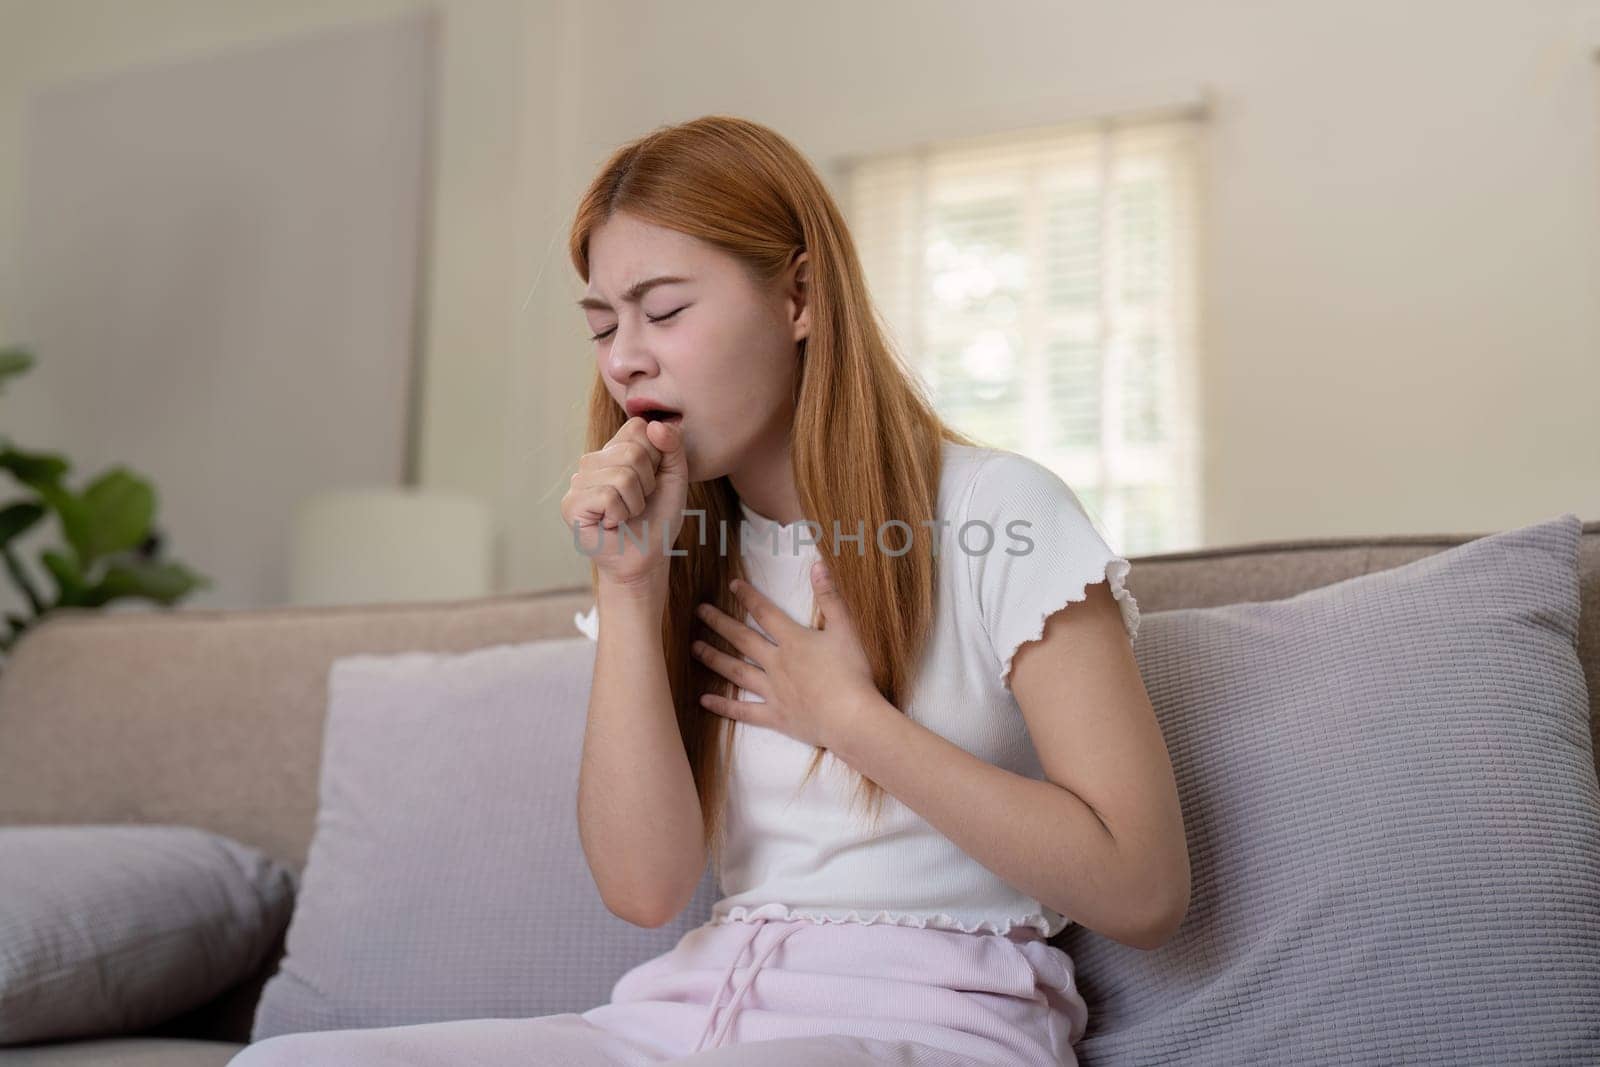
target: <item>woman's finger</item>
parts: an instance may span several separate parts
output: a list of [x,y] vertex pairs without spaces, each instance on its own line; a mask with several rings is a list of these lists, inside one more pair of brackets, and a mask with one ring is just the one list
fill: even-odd
[[766,651],[775,647],[774,643],[762,634],[722,611],[714,605],[703,603],[697,609],[697,613],[710,629],[726,639],[733,647],[766,670]]
[[764,681],[764,672],[743,660],[727,654],[702,641],[694,641],[691,647],[696,656],[719,674],[748,691],[767,697]]
[[753,702],[730,699],[717,694],[705,693],[700,696],[700,704],[714,713],[739,721],[749,722],[755,725],[766,725],[761,719],[767,710],[763,704]]
[[774,639],[775,643],[782,643],[782,639],[792,635],[799,625],[784,612],[780,607],[757,588],[742,579],[733,579],[729,586],[742,605],[746,607],[755,619]]

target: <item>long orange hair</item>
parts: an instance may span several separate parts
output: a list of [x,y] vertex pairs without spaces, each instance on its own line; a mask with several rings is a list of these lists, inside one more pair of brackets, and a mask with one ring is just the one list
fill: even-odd
[[[878,690],[892,706],[901,707],[931,627],[938,589],[932,530],[940,476],[942,440],[977,444],[939,418],[918,379],[895,353],[870,299],[853,241],[830,194],[806,158],[776,131],[739,117],[713,115],[658,129],[615,150],[582,196],[570,234],[568,252],[581,279],[589,281],[589,235],[617,211],[701,239],[737,258],[758,286],[772,285],[801,249],[809,253],[810,336],[800,341],[792,441],[793,473],[804,515],[820,526],[817,549],[852,614]],[[703,600],[742,620],[744,612],[728,589],[729,578],[742,575],[737,552],[719,552],[716,532],[725,521],[729,544],[739,544],[740,502],[729,478],[691,483],[686,508],[703,510],[707,544],[699,544],[701,527],[693,515],[685,520],[674,547],[687,554],[673,557],[661,635],[673,701],[701,806],[708,849],[720,869],[729,763],[735,721],[703,709],[697,695],[709,691],[736,698],[738,689],[692,656],[689,645],[697,636],[735,656],[739,653],[706,626],[696,630],[695,605]],[[627,419],[597,371],[590,394],[586,451],[603,448]],[[877,783],[859,774],[854,798],[880,817],[884,791]],[[833,531],[853,535],[865,523],[864,549],[833,553]],[[818,745],[801,784],[818,770],[827,751]],[[885,544],[901,556],[879,550],[875,538],[881,528]],[[591,580],[598,586],[599,567],[591,561]],[[911,527],[883,526],[895,518]],[[816,610],[809,625],[824,624]]]

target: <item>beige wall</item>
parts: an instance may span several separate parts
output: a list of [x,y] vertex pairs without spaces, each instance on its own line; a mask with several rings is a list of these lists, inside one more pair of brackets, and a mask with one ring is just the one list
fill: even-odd
[[726,108],[775,126],[816,160],[890,139],[967,133],[1201,84],[1215,100],[1208,138],[1204,318],[1205,543],[1320,535],[1495,530],[1571,511],[1595,520],[1600,513],[1600,78],[1600,3],[1590,0],[1297,3],[1207,2],[813,3],[804,8],[731,3],[662,6],[599,0],[586,6],[587,54],[606,58],[585,91],[580,158],[596,162],[610,144],[656,125]]
[[[719,111],[770,123],[818,161],[909,138],[957,136],[1207,88],[1214,102],[1205,150],[1204,353],[1205,543],[1378,532],[1489,531],[1568,512],[1600,520],[1600,438],[1592,430],[1600,389],[1600,22],[1597,0],[1262,5],[1257,3],[821,2],[805,5],[619,0],[462,0],[446,4],[424,414],[423,482],[485,493],[503,515],[504,581],[509,589],[584,581],[586,562],[571,549],[555,511],[581,444],[583,399],[593,369],[564,242],[578,190],[610,148],[657,125]],[[0,6],[0,339],[7,337],[15,306],[16,152],[20,98],[27,84],[408,9],[397,0],[234,3],[144,0],[138,5],[37,0]]]
[[[22,121],[25,95],[35,86],[365,21],[433,5],[443,13],[431,260],[427,285],[421,475],[423,483],[473,491],[500,505],[510,486],[506,429],[515,397],[506,386],[518,348],[522,212],[542,201],[543,157],[555,138],[541,126],[550,95],[536,79],[549,76],[549,67],[528,73],[545,59],[545,27],[559,21],[560,7],[509,0],[462,0],[431,5],[403,0],[283,0],[219,3],[214,0],[142,0],[137,4],[75,0],[3,0],[0,4],[0,342],[17,341],[22,266],[16,258],[20,203]],[[25,443],[59,435],[50,411],[30,408],[26,377],[1,401],[6,431]],[[182,530],[177,530],[172,551],[182,558]],[[519,543],[514,534],[501,537],[502,546]]]

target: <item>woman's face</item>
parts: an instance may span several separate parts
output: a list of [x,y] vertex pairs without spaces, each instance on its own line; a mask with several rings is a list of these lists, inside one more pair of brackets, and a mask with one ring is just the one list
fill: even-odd
[[[692,482],[719,478],[765,468],[787,448],[798,364],[796,343],[810,332],[804,282],[808,278],[805,253],[799,254],[769,291],[757,288],[734,257],[697,238],[618,212],[592,232],[589,243],[590,278],[583,305],[602,381],[626,416],[628,400],[647,398],[683,415],[680,424]],[[665,275],[683,280],[651,286],[631,300],[629,288]]]

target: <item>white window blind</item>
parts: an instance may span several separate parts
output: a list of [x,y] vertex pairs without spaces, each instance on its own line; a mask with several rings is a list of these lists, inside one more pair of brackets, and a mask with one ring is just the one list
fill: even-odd
[[845,209],[873,298],[894,343],[948,422],[987,444],[1030,456],[1054,470],[1068,483],[1118,552],[1137,554],[1191,547],[1199,541],[1195,291],[1197,172],[1194,147],[1199,116],[1180,113],[1156,119],[1111,119],[920,146],[912,150],[850,160],[843,167]]

